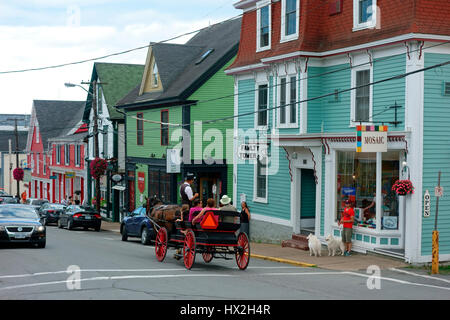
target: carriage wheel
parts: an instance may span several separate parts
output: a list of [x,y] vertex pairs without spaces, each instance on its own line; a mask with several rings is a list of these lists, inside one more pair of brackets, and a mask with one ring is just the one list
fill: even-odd
[[244,270],[247,268],[249,262],[250,256],[250,247],[248,237],[246,234],[241,232],[238,236],[237,243],[238,246],[236,252],[236,261],[239,268],[239,269]]
[[183,254],[185,267],[188,269],[191,269],[195,261],[196,251],[195,252],[196,246],[195,236],[192,230],[189,230],[186,234],[186,235],[183,248]]
[[208,252],[203,252],[202,255],[205,262],[206,263],[208,263],[212,261],[213,257],[213,252],[212,254],[213,248],[211,247],[207,247],[206,251]]
[[158,230],[158,231],[155,242],[155,249],[156,257],[159,262],[162,262],[166,256],[167,250],[168,235],[167,230],[164,226]]

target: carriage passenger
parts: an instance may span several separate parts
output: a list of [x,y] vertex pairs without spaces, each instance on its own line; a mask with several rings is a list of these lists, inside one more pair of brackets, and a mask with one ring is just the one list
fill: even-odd
[[192,224],[194,224],[198,221],[201,221],[201,219],[205,212],[209,210],[213,210],[217,209],[216,207],[215,200],[211,198],[210,197],[207,201],[207,206],[204,208],[203,208],[201,212],[192,219]]
[[192,222],[193,218],[194,218],[194,214],[197,212],[202,211],[203,207],[202,207],[200,199],[195,199],[193,202],[193,207],[189,210],[189,214],[188,221],[191,222]]

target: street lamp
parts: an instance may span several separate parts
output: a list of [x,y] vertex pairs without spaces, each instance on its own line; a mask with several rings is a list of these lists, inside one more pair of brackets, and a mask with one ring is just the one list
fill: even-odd
[[[82,84],[92,84],[93,89],[92,93],[87,90],[82,86],[77,84],[69,83],[64,83],[65,87],[71,88],[76,86],[81,88],[87,92],[92,97],[93,120],[94,124],[93,128],[94,142],[94,157],[99,159],[99,153],[98,130],[98,118],[96,102],[97,99],[96,94],[96,89],[98,84],[106,84],[104,83],[97,83],[97,80],[90,82],[82,82]],[[100,214],[100,177],[95,178],[96,184],[95,188],[96,190],[96,209]]]

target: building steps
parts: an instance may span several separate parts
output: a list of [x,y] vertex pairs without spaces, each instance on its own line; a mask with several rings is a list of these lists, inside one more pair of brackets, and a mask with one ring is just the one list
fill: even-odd
[[281,246],[284,247],[288,247],[309,251],[307,236],[306,235],[298,234],[293,234],[291,239],[282,241]]

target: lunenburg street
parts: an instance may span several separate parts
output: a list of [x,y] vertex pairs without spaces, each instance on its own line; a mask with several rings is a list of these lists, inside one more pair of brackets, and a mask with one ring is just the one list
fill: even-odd
[[[450,130],[450,2],[446,0],[361,1],[335,0],[133,1],[18,1],[0,5],[0,83],[2,99],[0,106],[0,300],[109,300],[152,300],[165,305],[167,319],[277,318],[283,306],[299,312],[298,300],[360,300],[364,309],[380,313],[379,300],[450,300]],[[346,305],[339,308],[353,313]]]

